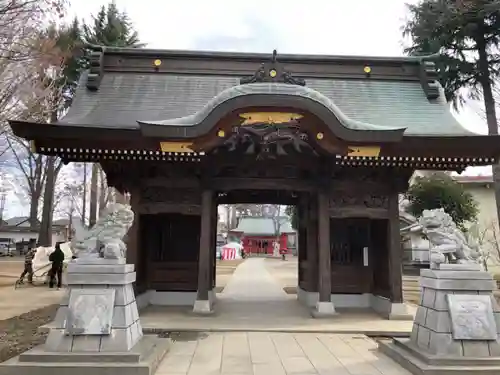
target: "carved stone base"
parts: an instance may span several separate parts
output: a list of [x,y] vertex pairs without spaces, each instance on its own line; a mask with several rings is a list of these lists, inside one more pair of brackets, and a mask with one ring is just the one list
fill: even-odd
[[316,304],[315,309],[312,310],[312,316],[315,318],[327,318],[336,315],[335,307],[334,306],[332,302],[324,302],[318,301]]
[[[82,261],[69,263],[67,279],[68,285],[68,291],[59,308],[45,344],[45,350],[49,352],[126,352],[136,345],[143,335],[134,293],[132,286],[136,276],[133,265],[103,259],[92,263],[82,265]],[[101,326],[103,334],[89,331]]]
[[410,339],[381,343],[378,348],[414,374],[443,374],[464,373],[500,374],[500,308],[493,297],[493,290],[497,288],[491,275],[475,267],[458,265],[448,265],[439,269],[421,271],[420,284],[422,292],[421,300],[416,314]]
[[[458,264],[456,268],[448,267],[438,270],[422,270],[420,279],[421,293],[421,300],[415,316],[411,337],[412,343],[417,347],[436,355],[447,355],[466,356],[472,352],[480,356],[500,355],[500,308],[493,296],[493,292],[496,288],[496,284],[488,272],[475,270],[469,270]],[[491,301],[492,311],[481,316],[488,323],[486,328],[490,329],[497,333],[496,340],[487,339],[463,340],[453,340],[453,327],[448,299],[449,295],[469,296],[472,300],[475,296],[488,297]],[[457,326],[456,330],[470,328]]]
[[0,375],[90,375],[150,375],[154,374],[159,364],[169,350],[171,343],[171,339],[161,339],[155,336],[144,336],[129,352],[103,352],[99,353],[87,352],[77,352],[59,353],[46,351],[43,346],[37,347],[18,356],[0,364]]
[[210,315],[214,313],[213,305],[211,300],[199,300],[197,299],[194,304],[193,308],[193,312],[194,314],[205,315]]

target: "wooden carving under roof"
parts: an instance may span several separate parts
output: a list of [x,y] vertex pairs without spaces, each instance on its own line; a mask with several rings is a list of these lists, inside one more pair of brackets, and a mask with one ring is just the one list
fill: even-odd
[[254,74],[253,76],[248,76],[240,78],[240,84],[258,83],[267,82],[274,82],[291,84],[296,85],[305,86],[306,84],[305,80],[300,78],[293,77],[290,72],[285,71],[280,64],[277,59],[277,50],[274,50],[272,56],[271,61],[266,63],[262,63],[258,70]]
[[316,152],[308,141],[309,137],[307,133],[302,127],[299,121],[303,116],[299,114],[292,113],[270,112],[256,112],[254,113],[244,113],[240,115],[244,120],[241,125],[232,127],[231,133],[226,138],[220,146],[212,152],[217,153],[222,149],[229,152],[241,152],[248,155],[255,155],[256,160],[269,159],[275,159],[276,157],[289,155],[291,153],[300,153],[307,152],[316,155]]

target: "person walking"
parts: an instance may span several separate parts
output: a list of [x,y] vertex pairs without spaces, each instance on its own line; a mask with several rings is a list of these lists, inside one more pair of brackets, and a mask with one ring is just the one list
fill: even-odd
[[57,278],[57,289],[61,288],[62,284],[62,278],[63,264],[65,257],[64,253],[60,247],[61,242],[57,242],[55,246],[55,250],[49,255],[49,260],[52,264],[50,272],[50,277],[49,288],[53,288],[56,282],[56,276]]
[[28,276],[28,282],[29,284],[33,284],[33,260],[35,256],[36,252],[36,248],[29,250],[25,255],[24,265],[24,269],[20,276],[19,281],[20,285],[24,283],[24,278],[27,274]]

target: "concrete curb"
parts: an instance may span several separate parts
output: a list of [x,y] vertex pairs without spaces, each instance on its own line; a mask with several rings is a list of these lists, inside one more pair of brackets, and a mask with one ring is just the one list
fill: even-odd
[[[318,334],[322,333],[333,334],[362,334],[371,337],[393,337],[406,338],[410,337],[411,331],[405,330],[372,331],[360,330],[323,329],[322,330],[294,329],[279,328],[273,329],[243,328],[245,327],[239,328],[224,327],[218,328],[195,328],[174,326],[176,327],[154,328],[143,327],[143,334],[162,334],[170,332],[261,332],[304,333],[314,333]],[[48,333],[52,325],[48,324],[39,327],[37,332],[44,333]]]

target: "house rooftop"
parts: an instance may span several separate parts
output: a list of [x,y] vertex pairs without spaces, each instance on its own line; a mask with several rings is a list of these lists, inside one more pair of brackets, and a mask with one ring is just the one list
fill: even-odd
[[289,233],[295,233],[295,231],[292,227],[289,218],[284,216],[277,218],[276,220],[270,217],[245,217],[241,218],[237,227],[229,232],[239,232],[251,236],[275,236],[278,225],[280,234]]

